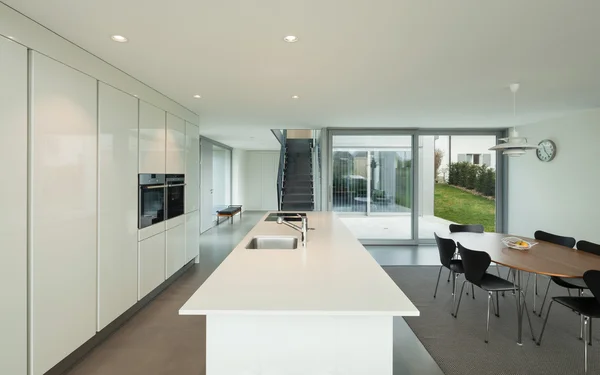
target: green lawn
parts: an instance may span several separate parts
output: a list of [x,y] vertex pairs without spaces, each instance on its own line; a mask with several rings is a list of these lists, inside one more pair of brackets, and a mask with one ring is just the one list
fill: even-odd
[[434,215],[447,220],[462,224],[483,224],[486,231],[495,232],[495,201],[484,198],[459,189],[450,185],[435,183]]

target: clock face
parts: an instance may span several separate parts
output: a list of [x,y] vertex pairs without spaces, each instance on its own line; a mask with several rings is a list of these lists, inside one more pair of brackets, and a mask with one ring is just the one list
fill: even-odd
[[543,140],[538,144],[538,148],[536,152],[538,159],[544,162],[548,162],[554,159],[556,152],[556,147],[555,143],[550,140]]

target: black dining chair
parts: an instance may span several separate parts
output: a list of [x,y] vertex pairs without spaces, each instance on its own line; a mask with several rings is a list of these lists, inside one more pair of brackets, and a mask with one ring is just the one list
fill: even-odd
[[550,310],[554,301],[579,313],[584,319],[584,370],[587,374],[588,367],[587,360],[588,344],[591,340],[592,324],[592,318],[600,318],[600,271],[596,270],[589,270],[583,274],[583,279],[587,287],[592,293],[593,297],[575,297],[569,296],[553,297],[549,305],[548,310],[537,345],[540,345],[546,325],[548,321]]
[[[452,233],[468,232],[469,233],[484,233],[484,226],[480,224],[450,224],[449,227],[449,231]],[[496,263],[496,267],[499,278],[500,276],[500,272],[499,267]]]
[[[482,289],[488,293],[487,318],[485,343],[488,343],[489,335],[490,304],[494,305],[493,294],[496,293],[495,314],[499,318],[499,302],[498,293],[505,291],[513,291],[515,294],[519,292],[523,294],[523,301],[525,296],[521,291],[517,291],[517,286],[513,283],[507,280],[486,272],[491,262],[490,255],[486,252],[467,249],[458,242],[458,247],[464,270],[465,280],[462,285],[457,306],[454,316],[456,319],[460,305],[465,284],[467,281]],[[533,338],[533,331],[530,318],[528,311],[527,313],[530,328]],[[527,311],[526,302],[525,302],[525,311]]]
[[[551,283],[554,282],[558,285],[570,289],[577,289],[581,292],[582,289],[587,289],[587,287],[582,279],[568,279],[552,276],[548,281],[542,304],[538,316],[542,316],[543,311],[547,297]],[[573,237],[562,236],[539,230],[534,233],[535,239],[571,248],[575,247],[576,241]],[[533,311],[536,312],[536,297],[538,294],[538,289],[537,274],[534,275]]]
[[581,240],[577,242],[576,247],[578,250],[600,256],[600,244],[598,244],[583,240]]
[[[452,295],[453,297],[452,314],[454,310],[456,299],[456,280],[460,274],[464,273],[462,262],[460,259],[455,259],[456,248],[456,244],[453,239],[442,238],[437,235],[437,233],[434,233],[435,238],[438,249],[441,264],[438,274],[438,276],[434,293],[434,298],[436,298],[438,288],[442,269],[445,268],[449,270],[452,277]],[[475,290],[473,286],[471,290]]]

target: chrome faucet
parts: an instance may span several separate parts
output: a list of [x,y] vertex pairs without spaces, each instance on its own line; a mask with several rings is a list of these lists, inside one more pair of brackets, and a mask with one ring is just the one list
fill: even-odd
[[284,224],[292,228],[301,232],[302,234],[302,246],[306,248],[307,234],[308,226],[306,217],[298,214],[297,216],[301,218],[302,222],[302,227],[300,227],[292,223],[286,221],[285,222],[283,217],[282,216],[278,216],[277,220],[277,224]]

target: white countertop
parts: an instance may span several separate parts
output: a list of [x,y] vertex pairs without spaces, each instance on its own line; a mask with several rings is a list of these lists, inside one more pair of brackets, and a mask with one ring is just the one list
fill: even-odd
[[[309,230],[307,246],[303,248],[300,241],[301,233],[285,225],[264,221],[265,215],[224,261],[184,305],[179,311],[180,315],[241,314],[268,315],[351,315],[418,316],[420,312],[377,263],[336,215],[330,212],[307,212],[309,227],[316,229]],[[245,248],[249,241],[256,235],[273,235],[298,236],[298,248],[294,250],[249,250]]]

